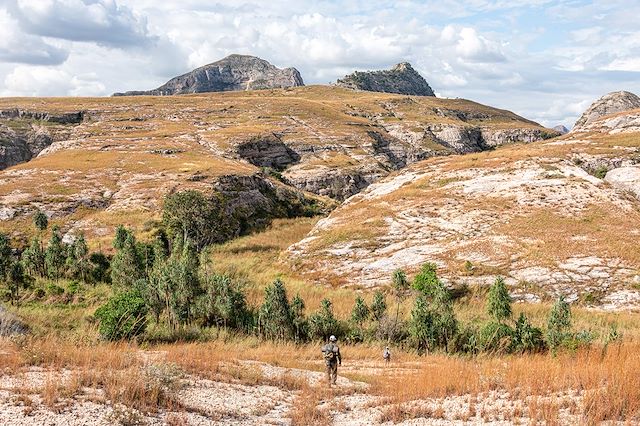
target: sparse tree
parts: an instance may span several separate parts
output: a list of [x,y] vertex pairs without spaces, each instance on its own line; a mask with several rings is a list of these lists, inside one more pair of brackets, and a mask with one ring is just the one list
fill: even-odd
[[294,331],[293,319],[284,284],[280,279],[276,279],[273,283],[265,288],[265,294],[264,301],[259,311],[258,318],[258,325],[260,334],[270,339],[275,339],[284,340],[293,337]]
[[17,261],[14,261],[10,264],[8,273],[6,278],[12,305],[18,302],[20,296],[20,292],[21,288],[24,288],[27,281],[27,277],[25,276],[23,267],[21,263]]
[[46,275],[45,262],[45,253],[42,247],[42,244],[39,237],[33,237],[29,246],[23,252],[21,256],[21,260],[27,273],[32,276],[44,277]]
[[132,288],[135,282],[140,279],[144,278],[144,268],[138,252],[134,235],[127,231],[124,242],[120,243],[117,239],[120,237],[116,233],[116,239],[113,244],[119,248],[111,263],[111,275],[112,283],[116,285],[128,288]]
[[362,331],[363,323],[367,321],[370,315],[370,310],[366,303],[362,297],[358,295],[355,300],[353,308],[351,314],[351,320],[357,325],[359,330]]
[[332,304],[328,299],[323,299],[321,302],[321,306],[320,310],[312,314],[309,319],[310,333],[313,338],[327,340],[331,334],[338,335],[338,322],[333,313]]
[[387,307],[386,300],[385,296],[383,292],[379,290],[374,292],[373,300],[371,306],[371,313],[374,319],[378,322],[382,320],[386,313]]
[[45,265],[47,277],[54,280],[61,278],[64,272],[66,257],[65,253],[66,249],[65,245],[62,241],[62,238],[60,234],[59,227],[53,225],[51,237],[45,252]]
[[413,308],[411,312],[411,318],[409,324],[409,334],[417,350],[421,352],[428,351],[434,346],[434,332],[433,315],[430,309],[427,301],[425,295],[421,294],[415,299]]
[[433,292],[440,282],[437,275],[437,264],[428,262],[423,265],[420,271],[416,276],[413,283],[413,288],[429,297],[433,297]]
[[571,313],[569,304],[565,301],[564,296],[561,295],[554,304],[549,314],[547,326],[547,340],[549,347],[555,351],[568,336],[571,328]]
[[405,273],[402,269],[398,269],[393,272],[392,279],[392,286],[393,290],[396,300],[396,313],[395,317],[394,326],[397,326],[399,318],[400,306],[403,301],[407,296],[407,293],[409,289],[409,283]]
[[494,283],[490,288],[488,296],[487,309],[488,314],[497,322],[501,323],[506,319],[510,318],[512,314],[511,303],[511,298],[509,294],[503,277],[497,276]]
[[304,312],[305,308],[305,304],[302,298],[299,294],[297,294],[292,300],[290,305],[294,330],[294,337],[296,342],[307,340],[308,336],[308,323],[305,317]]
[[4,280],[9,274],[12,262],[12,250],[9,238],[4,234],[0,233],[0,281]]
[[33,221],[34,225],[39,232],[42,232],[47,229],[48,225],[48,217],[40,210],[39,210],[34,213],[33,217]]

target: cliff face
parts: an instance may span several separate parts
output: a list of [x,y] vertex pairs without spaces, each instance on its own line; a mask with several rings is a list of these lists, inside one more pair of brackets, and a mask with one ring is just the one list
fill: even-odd
[[624,91],[610,93],[595,101],[583,114],[578,120],[572,130],[573,132],[586,131],[592,123],[598,121],[605,116],[608,115],[640,108],[640,97],[632,93]]
[[301,75],[295,68],[280,69],[259,58],[245,55],[231,55],[221,60],[204,66],[183,75],[173,78],[163,85],[156,89],[145,91],[131,91],[123,93],[115,93],[114,96],[148,95],[170,95],[196,93],[230,91],[237,91],[295,87],[304,85]]
[[427,82],[409,63],[404,62],[396,65],[391,70],[371,71],[363,72],[357,71],[338,80],[336,84],[341,87],[351,89],[369,91],[421,96],[436,96]]

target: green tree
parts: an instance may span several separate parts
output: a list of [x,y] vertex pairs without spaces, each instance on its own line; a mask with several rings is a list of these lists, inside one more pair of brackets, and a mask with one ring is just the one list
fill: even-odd
[[458,322],[453,307],[453,303],[449,291],[439,280],[437,284],[433,289],[433,296],[431,302],[431,311],[433,315],[434,339],[436,345],[447,350],[458,329]]
[[62,277],[64,273],[66,258],[65,252],[66,248],[62,240],[58,226],[53,226],[52,230],[52,234],[47,246],[45,253],[45,265],[47,277],[51,279],[58,279]]
[[8,286],[9,293],[12,305],[18,302],[20,295],[20,289],[25,287],[27,281],[27,277],[25,276],[23,267],[21,263],[17,261],[14,261],[10,264],[8,273],[6,277],[6,281]]
[[434,332],[433,315],[429,307],[429,305],[424,294],[420,294],[415,300],[411,313],[411,317],[409,323],[409,334],[413,344],[419,352],[423,352],[431,350],[435,343]]
[[331,334],[338,335],[338,322],[333,313],[332,304],[328,299],[323,299],[321,302],[321,306],[320,310],[312,314],[309,319],[309,324],[311,337],[317,339],[327,340]]
[[12,262],[12,250],[9,238],[4,234],[0,233],[0,281],[5,280],[8,275],[9,275]]
[[248,330],[253,323],[253,315],[247,305],[246,299],[242,288],[242,284],[235,281],[228,275],[216,274],[205,274],[202,279],[204,292],[198,297],[198,315],[205,326],[222,326],[227,328]]
[[512,314],[511,304],[511,300],[503,277],[497,276],[494,283],[489,289],[487,305],[487,312],[494,320],[501,323],[506,319],[510,318]]
[[48,225],[48,217],[40,210],[38,210],[34,213],[33,217],[33,221],[34,225],[38,231],[42,232],[47,229]]
[[85,239],[84,234],[80,233],[74,241],[70,249],[71,256],[68,256],[74,259],[72,273],[74,278],[80,279],[84,282],[86,282],[90,267],[89,262],[89,250]]
[[406,297],[409,289],[409,283],[406,275],[402,269],[398,269],[393,272],[392,279],[392,287],[396,300],[396,312],[394,324],[394,328],[398,323],[400,310],[400,306]]
[[114,246],[120,247],[117,251],[111,263],[111,279],[113,284],[127,288],[132,288],[135,282],[144,277],[144,269],[141,258],[138,252],[135,238],[132,232],[127,232],[124,242],[117,241],[118,236],[116,233],[116,240],[114,240]]
[[304,301],[300,295],[296,293],[296,296],[292,300],[290,305],[291,311],[294,330],[294,338],[296,342],[299,342],[307,340],[309,331],[308,328],[308,323],[304,313],[305,309],[305,305]]
[[30,244],[23,252],[21,256],[21,260],[27,273],[33,277],[44,277],[46,273],[45,262],[45,254],[40,240],[37,236],[32,238]]
[[208,245],[225,241],[230,235],[230,216],[225,212],[223,199],[218,196],[207,199],[200,191],[188,190],[171,194],[165,198],[163,208],[163,222],[172,237],[180,235],[183,241],[191,241],[199,250]]
[[427,262],[422,267],[420,271],[416,276],[413,283],[413,288],[426,295],[430,298],[433,294],[434,288],[438,285],[439,281],[437,274],[437,266],[435,263]]
[[524,313],[521,312],[516,322],[513,339],[512,350],[518,352],[537,352],[543,350],[545,346],[545,344],[542,331],[538,328],[533,326]]
[[361,332],[363,324],[369,319],[370,314],[370,310],[366,303],[362,297],[358,295],[355,300],[354,305],[351,312],[351,319],[358,327]]
[[118,225],[116,229],[113,242],[113,246],[116,250],[120,250],[123,248],[126,241],[129,236],[133,233],[122,225]]
[[554,304],[549,314],[547,325],[547,340],[549,347],[555,351],[570,334],[571,324],[571,313],[569,304],[565,301],[564,296],[561,295]]
[[273,283],[265,288],[265,294],[263,303],[259,310],[258,319],[258,325],[260,334],[270,339],[279,340],[284,340],[292,338],[294,334],[294,328],[292,315],[284,284],[280,279],[276,279]]
[[376,321],[379,322],[383,319],[386,313],[387,307],[386,300],[385,296],[383,292],[379,290],[374,292],[373,300],[371,306],[371,314]]

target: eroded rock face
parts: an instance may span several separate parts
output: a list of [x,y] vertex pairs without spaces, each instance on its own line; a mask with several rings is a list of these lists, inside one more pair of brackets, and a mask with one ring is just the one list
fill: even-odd
[[304,85],[301,75],[295,68],[280,69],[261,59],[253,56],[233,54],[221,60],[196,69],[190,72],[174,78],[156,89],[145,91],[130,91],[122,93],[115,93],[114,96],[150,95],[170,95],[194,93],[284,88],[300,86]]
[[610,93],[599,99],[590,106],[577,121],[572,131],[576,132],[588,130],[589,125],[597,121],[607,115],[634,109],[640,108],[640,97],[632,93],[624,91]]
[[282,141],[278,136],[271,134],[272,135],[257,136],[236,145],[235,150],[240,157],[259,167],[268,167],[278,170],[282,170],[288,166],[297,162],[300,160],[300,156],[286,145]]
[[616,188],[630,192],[640,199],[640,166],[629,166],[627,167],[622,167],[616,168],[607,172],[604,180]]
[[553,127],[553,129],[563,135],[567,133],[569,133],[570,130],[565,126],[561,124]]
[[391,70],[371,71],[362,72],[357,71],[338,80],[336,84],[341,87],[358,90],[422,96],[435,96],[434,92],[425,79],[407,62],[396,64]]

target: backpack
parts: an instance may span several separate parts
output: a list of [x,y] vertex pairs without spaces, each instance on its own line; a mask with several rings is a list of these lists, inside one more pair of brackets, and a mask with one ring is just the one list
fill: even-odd
[[331,345],[329,345],[325,347],[324,356],[325,361],[329,363],[333,362],[336,358],[336,354],[334,351],[335,346]]

